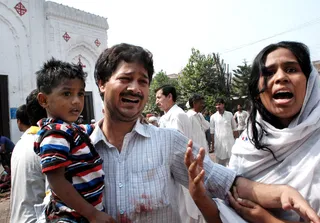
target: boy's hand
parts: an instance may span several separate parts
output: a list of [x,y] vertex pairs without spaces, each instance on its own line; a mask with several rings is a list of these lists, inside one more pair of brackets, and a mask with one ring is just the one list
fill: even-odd
[[92,218],[88,219],[90,223],[116,223],[116,221],[110,216],[104,212],[102,212],[97,210],[93,213]]
[[206,190],[204,186],[204,177],[205,173],[203,169],[203,161],[205,154],[205,150],[202,148],[200,148],[199,152],[196,158],[196,160],[194,157],[192,153],[192,142],[191,139],[188,143],[187,152],[186,150],[184,162],[187,168],[188,168],[189,182],[189,191],[191,195],[191,196],[195,201],[202,198],[204,196],[206,196]]

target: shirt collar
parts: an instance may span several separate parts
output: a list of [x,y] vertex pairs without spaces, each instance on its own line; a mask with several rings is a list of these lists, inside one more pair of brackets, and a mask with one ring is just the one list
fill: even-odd
[[[95,145],[99,142],[102,141],[108,145],[110,144],[104,134],[100,126],[102,125],[103,119],[102,119],[95,124],[95,128],[90,137],[93,144],[94,145]],[[140,121],[140,119],[138,119],[135,125],[130,133],[134,133],[135,132],[140,135],[144,137],[150,137],[150,132],[149,134],[148,128],[150,128],[150,126],[146,124],[142,124]]]

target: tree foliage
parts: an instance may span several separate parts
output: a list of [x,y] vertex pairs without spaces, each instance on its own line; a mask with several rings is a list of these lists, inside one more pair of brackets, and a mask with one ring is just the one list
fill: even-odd
[[248,96],[248,84],[250,79],[250,75],[252,68],[250,64],[249,66],[245,60],[242,65],[237,66],[237,69],[233,70],[232,89],[232,91],[233,95],[239,97]]
[[227,71],[227,67],[224,62],[219,55],[214,53],[207,55],[201,54],[199,50],[192,49],[192,53],[186,66],[182,71],[182,73],[178,78],[180,89],[181,100],[186,102],[191,95],[195,93],[201,94],[205,97],[206,105],[208,110],[214,111],[214,103],[216,98],[221,97],[229,101],[231,85],[231,74]]
[[148,101],[144,110],[145,113],[154,112],[156,111],[159,112],[159,110],[155,103],[156,102],[155,91],[155,90],[163,85],[168,84],[172,85],[177,88],[178,93],[179,92],[179,88],[178,83],[176,79],[172,79],[167,76],[166,71],[165,73],[162,69],[161,71],[154,75],[153,79],[150,86],[150,91]]

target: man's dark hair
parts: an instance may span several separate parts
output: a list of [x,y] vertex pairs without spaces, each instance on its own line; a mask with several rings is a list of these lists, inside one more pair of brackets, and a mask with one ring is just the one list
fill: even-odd
[[198,94],[193,94],[195,95],[191,95],[193,96],[189,98],[189,104],[192,109],[194,106],[194,102],[201,101],[199,100],[204,100],[204,97]]
[[[100,55],[95,65],[94,76],[97,87],[100,80],[102,85],[109,80],[113,73],[118,67],[119,63],[123,61],[127,63],[138,63],[142,65],[146,70],[148,74],[149,81],[149,85],[151,84],[152,78],[154,72],[153,59],[151,52],[139,46],[132,45],[124,43],[120,43],[104,50]],[[99,95],[103,98],[102,94]]]
[[160,90],[162,90],[162,94],[167,97],[170,93],[172,96],[173,102],[176,102],[177,96],[176,90],[175,87],[171,86],[173,85],[166,85],[168,84],[164,85],[160,87],[155,90],[155,93],[159,91]]
[[215,104],[219,104],[220,103],[221,104],[225,104],[225,102],[223,98],[217,98],[215,102]]
[[61,84],[64,80],[69,79],[79,79],[83,81],[85,87],[85,82],[87,74],[83,71],[82,66],[77,64],[73,64],[66,62],[65,62],[51,58],[51,59],[44,63],[40,70],[39,69],[36,73],[37,77],[37,87],[40,93],[41,92],[42,92],[46,94],[50,94],[54,88]]
[[20,120],[21,123],[25,125],[30,126],[30,123],[29,118],[27,112],[27,108],[25,104],[22,105],[17,108],[16,115],[17,120]]
[[30,123],[32,126],[36,126],[38,121],[43,118],[46,118],[47,116],[46,110],[40,105],[37,99],[37,96],[39,92],[38,89],[35,89],[27,96],[26,101],[26,109],[28,117],[29,117]]

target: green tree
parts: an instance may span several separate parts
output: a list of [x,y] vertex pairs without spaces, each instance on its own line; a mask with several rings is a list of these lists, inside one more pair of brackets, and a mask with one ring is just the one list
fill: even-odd
[[150,91],[149,95],[148,102],[145,107],[144,111],[145,113],[154,112],[156,111],[159,112],[159,110],[155,103],[156,102],[155,91],[155,90],[163,85],[168,84],[172,85],[177,88],[178,88],[177,90],[179,93],[179,88],[177,80],[169,78],[166,73],[162,69],[161,71],[154,75],[153,79],[150,86]]
[[237,66],[237,69],[233,70],[232,87],[232,92],[233,96],[240,97],[247,97],[248,95],[248,85],[250,78],[251,71],[252,69],[251,65],[248,64],[247,61],[244,60],[242,65]]
[[192,53],[186,66],[182,71],[182,73],[179,77],[179,82],[181,98],[182,100],[187,101],[190,96],[195,93],[202,94],[205,98],[207,110],[215,111],[214,104],[217,97],[221,97],[229,101],[230,94],[231,74],[228,72],[227,67],[224,62],[219,55],[214,53],[206,55],[200,53],[200,51],[192,48]]

